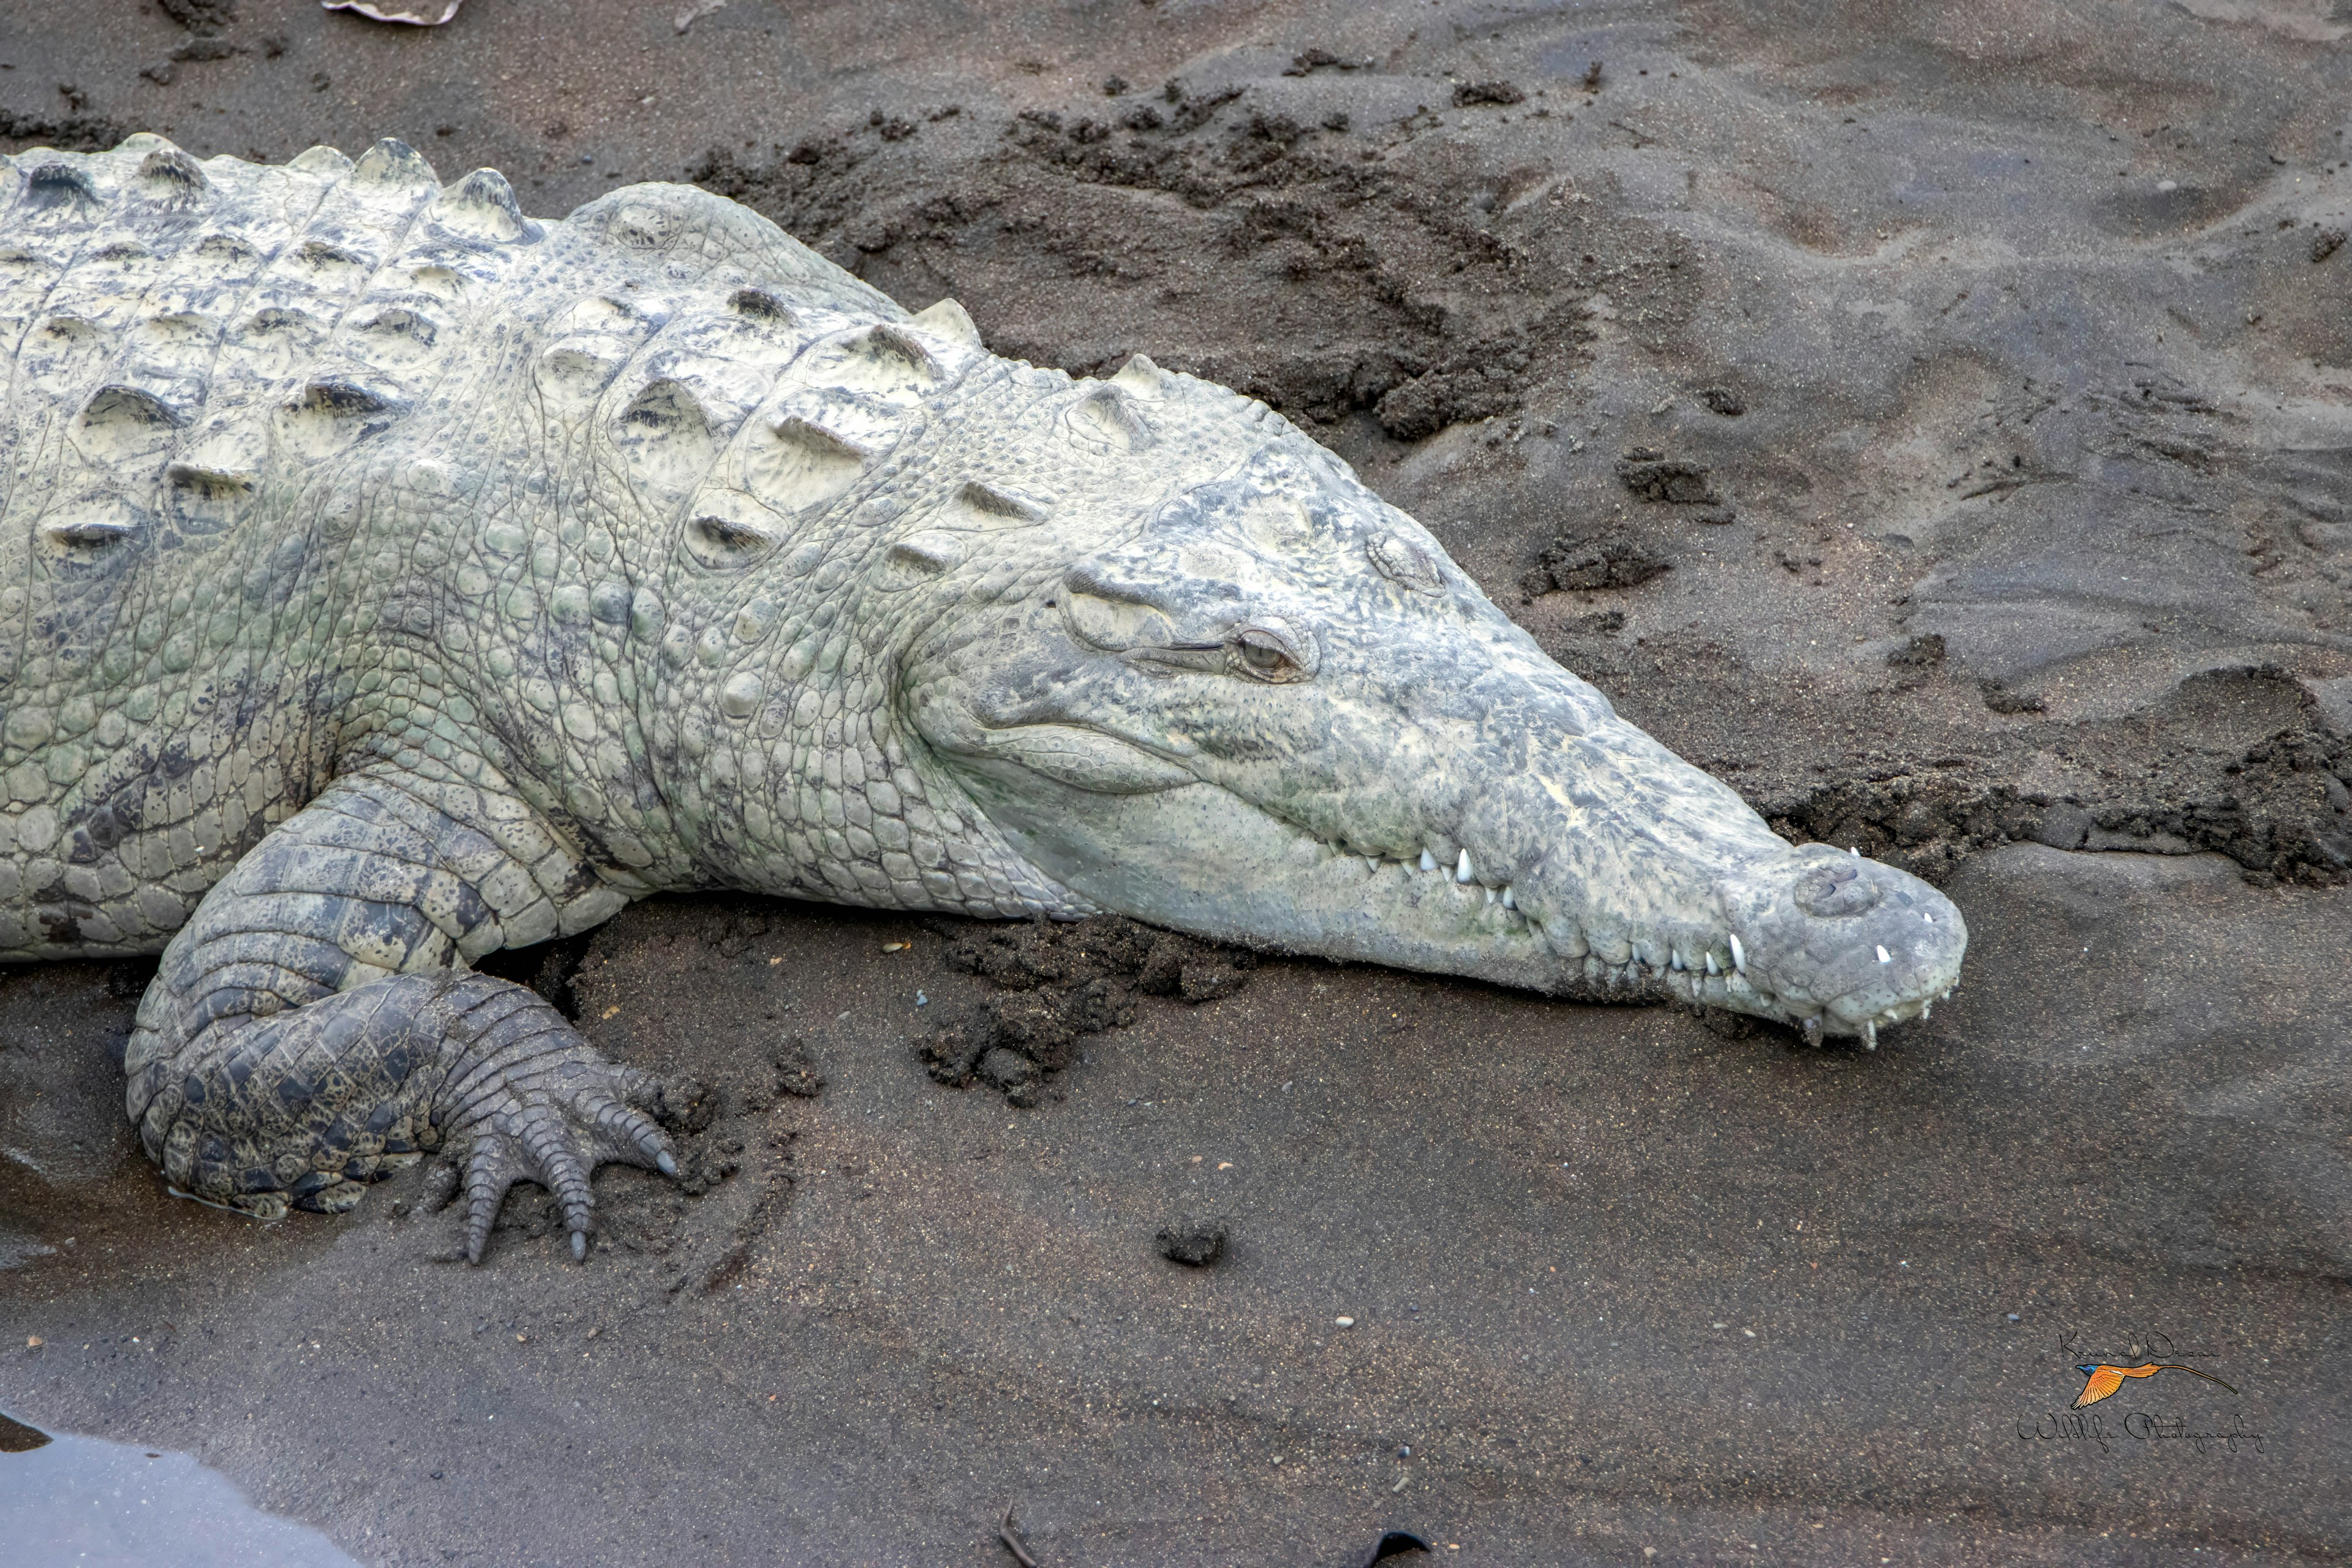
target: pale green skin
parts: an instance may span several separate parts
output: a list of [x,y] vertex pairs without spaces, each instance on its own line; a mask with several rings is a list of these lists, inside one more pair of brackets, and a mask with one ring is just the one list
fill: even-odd
[[739,206],[687,187],[631,186],[542,226],[488,170],[446,190],[409,149],[382,142],[355,166],[321,148],[280,169],[187,156],[142,136],[105,155],[30,153],[0,163],[0,319],[8,375],[0,500],[0,958],[166,952],[130,1048],[130,1110],[173,1184],[240,1208],[348,1207],[363,1180],[463,1136],[476,1256],[509,1181],[547,1181],[585,1234],[595,1161],[667,1162],[650,1082],[602,1063],[543,1003],[466,967],[487,952],[583,930],[652,890],[717,887],[992,917],[1118,911],[1217,938],[1486,977],[1554,993],[1674,996],[1872,1038],[1956,983],[1966,931],[1948,902],[1900,871],[1780,840],[1734,794],[1630,727],[1492,606],[1428,534],[1263,405],[1138,361],[1099,383],[992,358],[952,301],[914,317]]

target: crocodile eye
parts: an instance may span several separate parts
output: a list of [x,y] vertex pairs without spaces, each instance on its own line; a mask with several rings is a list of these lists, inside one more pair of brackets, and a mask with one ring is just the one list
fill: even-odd
[[1250,626],[1236,633],[1232,645],[1234,662],[1240,671],[1255,679],[1270,683],[1284,683],[1304,679],[1310,673],[1297,643],[1283,630],[1265,626]]

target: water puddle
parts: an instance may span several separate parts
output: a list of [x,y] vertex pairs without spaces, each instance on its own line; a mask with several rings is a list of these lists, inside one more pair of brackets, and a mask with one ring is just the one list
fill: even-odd
[[96,1438],[46,1433],[0,1414],[0,1535],[8,1563],[29,1568],[361,1568],[315,1529],[267,1514],[252,1505],[227,1479],[184,1453],[151,1450]]

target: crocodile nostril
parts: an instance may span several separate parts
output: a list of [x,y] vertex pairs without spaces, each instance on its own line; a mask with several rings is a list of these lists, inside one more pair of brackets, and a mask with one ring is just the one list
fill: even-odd
[[1874,880],[1861,876],[1857,868],[1849,864],[1817,867],[1800,878],[1792,890],[1792,900],[1807,914],[1821,918],[1851,916],[1870,910],[1880,902],[1883,892]]

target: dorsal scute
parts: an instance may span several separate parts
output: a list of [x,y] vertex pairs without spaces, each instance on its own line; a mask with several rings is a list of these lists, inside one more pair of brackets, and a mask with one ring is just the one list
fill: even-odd
[[152,203],[176,210],[197,206],[211,192],[212,184],[195,159],[179,148],[166,146],[147,153],[139,164],[134,182],[141,195]]
[[360,187],[379,187],[415,195],[423,193],[427,187],[437,194],[441,184],[430,163],[407,143],[390,137],[380,139],[352,166],[348,177],[351,184]]
[[719,278],[770,293],[796,313],[814,307],[871,320],[903,321],[907,313],[888,297],[836,268],[745,206],[693,186],[646,183],[620,188],[579,207],[549,235],[559,246],[635,256],[673,282],[695,284]]
[[472,171],[456,185],[443,191],[434,208],[435,222],[446,230],[478,242],[494,244],[537,241],[542,234],[541,226],[523,215],[509,182],[498,171],[486,167]]
[[967,479],[957,489],[955,499],[958,510],[969,520],[976,519],[982,527],[1021,526],[1042,521],[1052,512],[1051,500],[1003,481]]
[[1114,382],[1087,383],[1083,391],[1064,408],[1057,425],[1064,435],[1084,449],[1098,453],[1126,453],[1150,443],[1152,430],[1131,392]]

